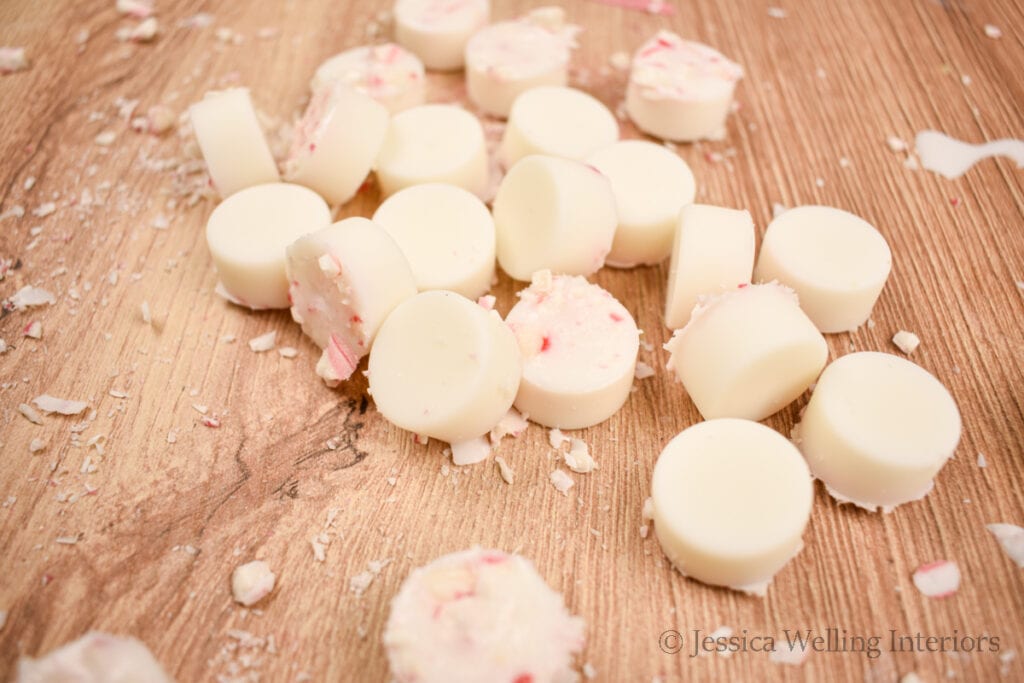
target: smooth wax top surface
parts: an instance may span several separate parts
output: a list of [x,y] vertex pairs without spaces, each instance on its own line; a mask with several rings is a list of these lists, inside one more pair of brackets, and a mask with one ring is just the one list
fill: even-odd
[[[892,265],[891,252],[885,240],[874,226],[857,216],[843,210],[825,206],[802,206],[787,210],[772,221],[766,231],[761,250],[771,249],[779,266],[796,278],[830,288],[860,287],[886,278]],[[797,283],[783,282],[789,286],[796,288]]]
[[370,355],[369,370],[370,391],[381,413],[391,422],[414,433],[456,443],[485,434],[503,418],[512,404],[521,378],[521,359],[515,337],[498,315],[453,292],[434,289],[414,296],[394,309],[381,326]]
[[615,142],[619,135],[619,127],[614,115],[599,100],[584,92],[572,88],[557,86],[542,86],[528,90],[516,98],[511,109],[501,148],[502,163],[508,167],[527,154],[548,154],[581,160],[592,152]]
[[495,268],[495,228],[490,212],[480,199],[462,188],[442,183],[425,183],[404,189],[384,201],[374,215],[374,221],[379,224],[394,238],[408,259],[419,289],[450,289],[474,300],[490,288]]
[[912,362],[891,354],[872,352],[858,352],[841,357],[827,367],[815,387],[814,398],[829,421],[845,440],[858,446],[861,451],[893,466],[912,468],[943,463],[952,453],[959,439],[961,428],[960,414],[955,402],[947,389],[930,373]]
[[652,484],[652,495],[657,525],[666,525],[673,534],[686,538],[696,548],[713,555],[739,557],[765,552],[801,533],[809,517],[813,496],[812,480],[807,466],[797,449],[784,437],[768,427],[746,420],[726,418],[699,423],[679,434],[665,447],[655,466]]

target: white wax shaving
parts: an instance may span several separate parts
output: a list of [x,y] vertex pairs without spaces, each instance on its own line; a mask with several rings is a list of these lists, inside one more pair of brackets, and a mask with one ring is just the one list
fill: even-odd
[[54,412],[65,415],[76,415],[84,411],[89,403],[82,401],[74,401],[54,397],[47,394],[43,394],[31,400],[39,409],[49,413]]
[[993,523],[985,526],[997,539],[1005,552],[1018,567],[1024,569],[1024,528],[1013,524],[1005,523]]

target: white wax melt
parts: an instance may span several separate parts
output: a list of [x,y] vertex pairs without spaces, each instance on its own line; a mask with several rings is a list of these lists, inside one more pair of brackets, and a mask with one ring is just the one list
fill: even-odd
[[298,240],[287,248],[287,266],[292,317],[315,343],[324,350],[316,371],[330,386],[348,378],[371,348],[375,335],[386,317],[398,304],[416,293],[415,281],[403,252],[383,228],[364,218],[353,217],[331,225]]
[[536,270],[547,269],[559,274],[588,275],[600,269],[611,246],[617,221],[615,201],[608,179],[595,169],[577,161],[542,155],[532,155],[521,160],[504,176],[493,203],[493,212],[497,233],[497,259],[503,270],[516,280],[528,281]]
[[441,183],[429,183],[405,188],[384,201],[372,219],[390,233],[407,257],[419,290],[438,289],[451,290],[475,300],[490,289],[495,269],[495,227],[490,212],[480,199],[462,188]]
[[478,120],[463,108],[452,105],[429,104],[405,110],[393,117],[377,162],[377,176],[382,193],[386,196],[413,185],[430,182],[443,182],[459,186],[481,197],[486,190],[488,181],[488,164],[484,132]]
[[443,556],[407,576],[393,602],[383,638],[393,678],[399,683],[442,683],[484,681],[551,683],[576,680],[572,659],[584,646],[584,622],[568,613],[561,595],[550,589],[527,559],[497,551],[476,548]]
[[305,185],[315,190],[331,203],[342,204],[354,196],[368,175],[380,150],[388,127],[389,115],[385,107],[368,96],[355,90],[341,82],[336,82],[315,93],[303,117],[297,125],[292,147],[285,165],[285,175],[289,181]]
[[633,58],[626,98],[627,113],[639,129],[656,137],[678,141],[692,141],[702,139],[722,139],[725,135],[725,120],[729,112],[736,83],[742,77],[743,69],[709,46],[686,40],[669,31],[660,31],[637,51]]
[[229,90],[207,92],[203,99],[190,107],[189,113],[194,132],[214,186],[222,197],[227,197],[242,189],[255,185],[279,181],[278,169],[260,126],[248,90],[243,87]]
[[606,264],[615,267],[655,264],[663,260],[670,254],[680,210],[693,201],[696,191],[695,179],[688,165],[678,155],[659,144],[637,140],[624,140],[603,148],[590,155],[585,161],[609,178],[616,201],[618,224]]
[[518,20],[502,22],[485,27],[474,35],[467,44],[465,58],[467,93],[471,101],[486,113],[503,118],[508,116],[514,101],[520,94],[538,86],[565,86],[568,79],[568,68],[577,27],[564,25],[564,15],[558,7],[556,12],[528,15]]
[[749,212],[707,205],[693,204],[684,207],[680,213],[672,250],[665,310],[665,323],[671,329],[679,329],[687,323],[700,296],[719,294],[750,282],[754,263],[755,243],[754,225]]
[[90,631],[78,639],[52,651],[40,659],[22,658],[18,664],[18,682],[23,683],[153,683],[173,683],[171,679],[144,644],[135,638]]
[[206,231],[207,243],[222,285],[238,304],[255,309],[288,307],[288,282],[285,270],[285,251],[287,246],[303,235],[320,229],[329,224],[331,219],[329,207],[319,195],[305,187],[284,183],[271,183],[247,188],[230,196],[214,209],[207,222]]
[[490,311],[453,292],[435,290],[421,293],[405,301],[393,310],[379,330],[369,359],[369,387],[378,409],[392,423],[411,432],[451,443],[458,443],[486,434],[504,417],[514,400],[521,378],[521,358],[515,337],[496,311]]
[[414,52],[429,69],[441,71],[462,69],[466,45],[471,36],[488,22],[490,13],[490,0],[398,0],[394,6],[395,32],[397,42]]
[[871,224],[846,211],[826,206],[802,206],[787,210],[770,223],[763,238],[754,278],[758,281],[777,280],[797,292],[801,307],[823,333],[853,331],[867,320],[891,270],[891,252],[885,239]]
[[825,340],[800,308],[793,292],[780,285],[772,284],[746,286],[708,300],[695,310],[688,324],[676,332],[665,347],[671,354],[667,367],[675,373],[705,419],[731,417],[760,420],[774,413],[795,399],[810,386],[825,365],[828,349]]
[[594,151],[612,144],[618,139],[619,131],[616,119],[603,103],[588,94],[576,89],[557,86],[543,86],[529,90],[518,96],[512,106],[499,151],[500,162],[507,168],[528,154],[545,154],[581,160]]
[[516,335],[523,358],[523,374],[515,404],[517,409],[539,424],[562,429],[578,429],[598,424],[616,413],[630,396],[639,346],[639,331],[629,311],[608,292],[578,276],[552,276],[548,271],[540,271],[529,288],[519,293],[520,300],[509,312],[506,321]]
[[370,45],[353,48],[333,56],[322,63],[316,71],[310,85],[311,90],[315,93],[337,82],[343,83],[372,98],[387,108],[391,114],[425,103],[425,80],[424,65],[416,55],[393,43],[386,43],[381,45]]
[[872,510],[881,507],[887,511],[897,505],[921,498],[931,490],[934,477],[954,452],[960,438],[961,420],[956,404],[946,388],[932,375],[912,362],[890,354],[861,351],[843,356],[829,365],[818,380],[797,431],[797,441],[813,472],[836,498]]
[[813,498],[813,483],[806,463],[789,440],[767,427],[751,421],[727,418],[701,422],[681,432],[667,444],[657,460],[652,477],[652,496],[654,528],[662,549],[681,573],[705,583],[762,595],[775,574],[803,548],[801,536],[809,519]]

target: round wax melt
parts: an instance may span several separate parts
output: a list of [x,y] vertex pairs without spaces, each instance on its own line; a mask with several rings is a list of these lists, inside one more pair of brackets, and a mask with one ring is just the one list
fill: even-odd
[[471,101],[487,114],[503,118],[507,117],[516,98],[530,89],[541,86],[565,86],[568,79],[568,66],[574,41],[575,29],[561,24],[560,20],[549,22],[528,16],[520,19],[493,24],[478,31],[467,44],[465,56],[467,93]]
[[56,649],[39,659],[23,658],[18,663],[18,683],[66,683],[70,682],[135,683],[173,683],[146,645],[134,638],[114,635],[91,630],[81,637]]
[[474,300],[489,291],[495,270],[495,228],[490,212],[480,199],[460,187],[438,183],[429,183],[405,188],[383,202],[372,218],[388,232],[406,255],[419,290],[445,289],[454,291]]
[[460,69],[463,65],[465,47],[471,36],[488,22],[490,13],[490,0],[398,0],[394,7],[396,41],[416,54],[430,70],[447,71]]
[[376,172],[382,193],[386,196],[413,185],[430,182],[443,182],[461,187],[481,197],[487,189],[488,165],[484,132],[478,120],[463,108],[452,105],[429,104],[405,110],[393,117],[378,158]]
[[333,204],[342,204],[353,197],[368,175],[381,148],[388,125],[389,115],[385,107],[369,97],[340,82],[336,82],[315,93],[303,117],[297,126],[292,147],[284,166],[287,180],[311,187]]
[[207,92],[203,99],[190,107],[189,113],[194,132],[214,186],[222,197],[227,197],[242,189],[255,185],[279,181],[277,166],[263,133],[247,88],[237,88],[223,91]]
[[669,255],[681,209],[692,202],[696,193],[696,183],[691,169],[678,155],[661,145],[639,140],[623,140],[592,153],[586,160],[610,180],[617,207],[618,223],[607,264],[616,267],[656,264]]
[[412,572],[405,580],[393,602],[383,638],[393,678],[399,683],[506,682],[558,683],[576,679],[572,658],[584,645],[584,625],[582,619],[569,615],[561,595],[551,589],[526,558],[497,551],[476,548],[443,556]]
[[300,238],[287,248],[287,268],[292,317],[315,343],[324,350],[317,368],[318,374],[330,385],[349,378],[363,356],[369,352],[378,329],[393,308],[416,293],[416,285],[408,263],[399,247],[383,228],[367,219],[354,216]]
[[509,312],[506,321],[515,334],[523,357],[523,374],[515,404],[517,409],[539,424],[560,429],[578,429],[598,424],[616,413],[628,398],[632,387],[639,345],[639,332],[632,316],[610,293],[578,276],[553,276],[545,270],[535,274],[532,285],[519,294],[520,300]]
[[504,417],[514,400],[521,378],[521,359],[516,339],[500,316],[453,292],[435,290],[417,294],[394,309],[379,329],[369,359],[369,387],[378,409],[392,423],[411,432],[451,443],[458,443],[486,434]]
[[499,151],[500,162],[507,168],[528,154],[545,154],[581,160],[593,151],[612,144],[618,139],[619,129],[615,117],[600,101],[588,94],[576,89],[556,86],[544,86],[531,89],[518,96],[512,106]]
[[777,280],[796,291],[802,308],[821,331],[826,333],[852,331],[866,322],[891,270],[892,256],[886,240],[871,224],[846,211],[826,206],[802,206],[787,210],[770,223],[763,238],[754,277],[759,281]]
[[424,65],[414,54],[393,43],[380,45],[370,45],[353,48],[333,56],[322,63],[315,73],[310,85],[311,90],[315,93],[339,81],[379,102],[392,114],[425,103],[425,82]]
[[503,178],[493,203],[493,212],[497,234],[497,258],[502,269],[514,279],[528,281],[535,271],[546,269],[562,274],[588,275],[600,269],[611,246],[617,221],[615,202],[608,179],[598,171],[578,161],[542,155],[531,155],[518,162]]
[[719,294],[750,282],[754,262],[755,244],[754,224],[749,212],[707,205],[691,204],[681,209],[672,249],[665,310],[665,323],[671,329],[679,329],[687,323],[700,296]]
[[708,420],[685,429],[667,444],[655,464],[652,481],[653,526],[662,548],[675,567],[685,575],[705,583],[763,595],[771,579],[804,546],[801,537],[809,519],[813,498],[813,483],[806,463],[796,448],[786,438],[771,429],[752,421],[728,418]]
[[256,309],[267,308],[285,308],[289,306],[285,259],[286,247],[300,237],[328,225],[331,220],[330,210],[325,201],[313,191],[302,186],[284,183],[271,183],[249,187],[231,195],[213,210],[206,225],[207,243],[221,282],[226,290],[241,305]]
[[626,96],[627,113],[638,128],[656,137],[677,141],[693,141],[703,139],[722,139],[725,135],[725,121],[730,109],[735,85],[742,76],[742,68],[709,46],[686,40],[669,31],[660,31],[637,51],[633,58]]
[[778,284],[746,286],[708,300],[696,309],[687,325],[676,332],[664,348],[671,353],[667,368],[675,372],[704,418],[732,417],[760,420],[774,413],[792,401],[808,388],[824,367],[828,352],[827,343],[800,308],[792,291]]
[[956,404],[946,388],[932,375],[912,362],[890,354],[871,352],[847,354],[831,363],[819,378],[797,430],[797,441],[815,476],[823,481],[834,498],[872,510],[881,507],[887,511],[897,505],[921,498],[931,490],[934,477],[954,452],[960,438],[961,420]]

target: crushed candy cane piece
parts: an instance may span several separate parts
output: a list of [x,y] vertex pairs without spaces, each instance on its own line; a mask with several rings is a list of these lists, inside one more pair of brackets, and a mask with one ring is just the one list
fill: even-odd
[[487,458],[491,451],[491,446],[487,439],[482,436],[460,442],[451,444],[452,458],[453,464],[461,466],[477,463]]
[[479,305],[486,310],[493,310],[496,303],[496,297],[492,295],[484,295],[479,297],[477,301],[478,305]]
[[528,420],[514,408],[510,408],[506,415],[491,430],[489,434],[490,441],[492,445],[497,445],[506,436],[518,437],[528,426]]
[[248,344],[251,350],[258,353],[272,350],[276,344],[276,331],[271,331],[249,340]]
[[19,412],[29,421],[34,424],[39,425],[43,424],[41,417],[37,411],[27,404],[21,403],[18,407]]
[[24,48],[6,47],[0,47],[0,74],[8,74],[27,69],[29,65]]
[[889,136],[886,141],[886,143],[891,151],[897,153],[906,151],[908,148],[907,142],[896,136]]
[[1018,567],[1024,569],[1024,528],[1013,524],[1005,523],[993,523],[985,526],[996,538],[1002,547],[1004,551]]
[[42,335],[42,326],[40,321],[33,321],[24,327],[23,332],[23,336],[35,339],[41,339]]
[[376,561],[372,560],[368,562],[368,569],[350,578],[349,585],[350,591],[358,597],[362,596],[372,582],[391,561],[390,559]]
[[510,485],[514,483],[514,471],[501,456],[496,456],[495,461],[499,469],[500,475],[505,482]]
[[174,128],[177,122],[177,116],[171,108],[163,105],[154,105],[147,110],[146,118],[148,121],[148,133],[155,135],[161,135],[169,131]]
[[573,487],[575,483],[569,475],[563,470],[557,469],[552,471],[549,476],[552,484],[559,492],[566,496],[568,495],[568,490]]
[[560,449],[562,444],[570,441],[569,437],[565,436],[561,430],[557,428],[552,428],[549,432],[549,443],[553,449]]
[[9,350],[9,348],[5,341],[1,337],[0,339],[0,355],[1,355],[5,353]]
[[653,501],[652,497],[647,497],[644,502],[642,508],[642,519],[647,520],[653,520],[654,516],[654,510]]
[[568,467],[573,471],[579,473],[588,473],[598,467],[590,454],[588,446],[583,440],[573,437],[570,441],[570,450],[564,454],[564,459]]
[[266,562],[261,560],[257,560],[239,566],[234,570],[231,581],[233,598],[237,602],[248,607],[258,602],[272,592],[275,586],[276,577]]
[[770,18],[777,19],[783,19],[787,17],[787,12],[785,9],[777,7],[770,7],[767,9],[767,13]]
[[29,452],[33,454],[39,452],[43,450],[47,447],[47,442],[42,439],[35,438],[30,441],[29,447]]
[[948,597],[958,590],[961,579],[961,574],[958,566],[954,561],[940,560],[923,565],[916,570],[912,577],[914,584],[921,593],[926,596],[936,598]]
[[279,355],[287,359],[292,359],[298,356],[298,350],[293,347],[288,346],[286,347],[281,347],[278,351]]
[[994,39],[998,39],[1002,37],[1002,33],[1001,29],[996,26],[992,24],[984,24],[984,32],[987,37]]
[[916,334],[904,330],[900,330],[893,336],[892,341],[901,351],[907,355],[911,354],[917,349],[920,344],[920,339]]
[[631,64],[631,57],[627,52],[621,51],[616,51],[611,54],[609,58],[609,63],[615,70],[624,71],[628,70]]
[[118,13],[125,14],[138,19],[146,19],[154,14],[154,5],[153,0],[116,0],[115,6]]
[[140,307],[140,311],[143,322],[148,325],[152,323],[152,317],[148,301],[143,301]]
[[915,672],[909,672],[901,678],[899,683],[924,683],[924,680]]
[[29,307],[34,307],[56,303],[56,298],[52,293],[45,289],[31,286],[25,286],[20,289],[10,298],[10,302],[16,310],[23,310]]
[[168,444],[173,444],[177,442],[177,433],[175,429],[169,430],[167,435],[166,440]]
[[211,416],[203,415],[200,420],[202,424],[210,428],[218,429],[221,425],[220,420]]
[[48,413],[58,413],[64,415],[76,415],[81,413],[88,407],[88,403],[84,401],[75,401],[53,397],[47,394],[43,394],[32,399],[32,403],[41,410]]
[[656,374],[654,369],[648,364],[642,361],[638,361],[636,364],[634,373],[635,379],[642,380],[653,376]]
[[117,136],[116,132],[108,130],[97,134],[94,139],[95,144],[102,146],[111,146],[115,141]]
[[144,43],[152,41],[157,35],[159,31],[159,26],[156,18],[151,16],[131,28],[123,27],[117,30],[115,34],[116,38],[121,41],[131,41]]
[[983,468],[987,467],[987,461],[983,453],[979,453],[977,457],[977,465],[979,468]]

